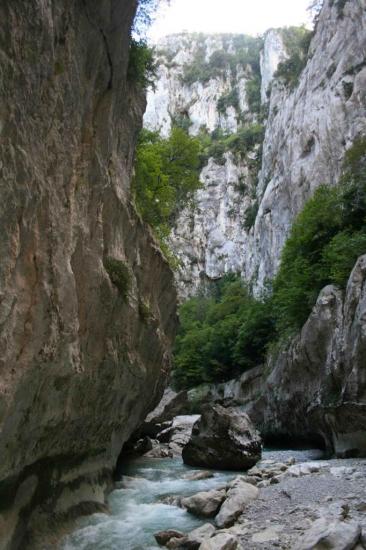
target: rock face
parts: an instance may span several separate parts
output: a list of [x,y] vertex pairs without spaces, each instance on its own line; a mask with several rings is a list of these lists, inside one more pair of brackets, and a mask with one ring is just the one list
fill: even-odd
[[218,469],[238,470],[251,468],[261,457],[261,438],[252,425],[248,417],[239,410],[234,408],[225,408],[219,405],[206,407],[201,417],[193,427],[191,439],[183,449],[182,456],[185,463],[190,465],[210,467]]
[[277,269],[282,248],[294,218],[317,187],[324,183],[332,185],[337,181],[345,149],[351,145],[355,137],[366,132],[366,69],[364,58],[366,43],[365,29],[366,21],[365,0],[345,1],[343,9],[337,3],[326,0],[319,17],[315,35],[311,43],[308,63],[301,75],[297,86],[292,92],[273,82],[263,153],[262,167],[258,189],[259,210],[245,259],[245,275],[249,280],[255,273],[257,289],[262,286],[266,278],[271,278]]
[[[349,0],[341,3],[325,0],[311,45],[307,64],[293,90],[273,79],[277,64],[289,56],[279,29],[266,32],[261,58],[261,99],[269,108],[260,169],[253,170],[249,154],[239,160],[228,151],[220,163],[211,158],[201,173],[203,188],[196,193],[196,209],[183,211],[172,237],[172,245],[184,265],[177,277],[182,296],[194,293],[202,281],[215,279],[230,271],[240,272],[249,281],[253,281],[256,292],[261,290],[266,279],[272,278],[277,269],[282,248],[295,217],[319,184],[336,184],[345,151],[357,136],[366,132],[366,68],[364,58],[366,43],[365,29],[366,19],[365,0]],[[171,36],[160,45],[159,78],[156,92],[149,95],[145,123],[149,128],[160,129],[165,136],[170,128],[172,118],[183,116],[190,125],[190,133],[196,135],[202,125],[210,132],[218,128],[231,134],[237,132],[240,119],[244,125],[259,121],[249,107],[245,84],[254,76],[245,68],[230,78],[230,70],[222,77],[211,78],[206,82],[194,81],[183,85],[181,79],[185,65],[192,64],[198,51],[209,61],[215,50],[222,48],[227,52],[233,51],[233,42],[224,44],[216,37],[193,38],[188,35]],[[218,110],[219,98],[233,90],[238,92],[237,111],[230,105],[221,115]],[[252,224],[247,220],[248,208],[251,213]]]
[[298,441],[302,439],[314,442],[322,442],[330,452],[334,452],[339,456],[366,456],[366,372],[365,368],[366,346],[366,255],[359,258],[352,272],[345,293],[333,286],[324,287],[311,314],[300,334],[293,339],[287,347],[269,360],[269,364],[264,368],[259,367],[243,374],[239,379],[215,386],[207,386],[190,391],[188,397],[195,401],[199,398],[204,404],[219,402],[235,403],[242,406],[265,439],[280,439]]
[[366,346],[366,255],[360,258],[353,269],[345,293],[331,286],[324,288],[307,322],[298,337],[294,339],[289,348],[271,360],[271,375],[263,380],[262,395],[248,406],[248,411],[256,425],[267,434],[282,434],[288,437],[299,435],[307,436],[318,435],[323,439],[328,449],[335,452],[339,456],[366,456],[366,372],[365,368]]
[[[175,331],[175,294],[171,272],[148,229],[141,223],[129,201],[129,184],[135,141],[144,108],[143,95],[127,77],[130,26],[136,9],[136,0],[96,2],[36,1],[29,3],[4,0],[1,4],[1,147],[0,316],[1,381],[0,386],[0,549],[30,547],[31,537],[47,523],[50,530],[84,503],[84,510],[102,501],[123,443],[160,398],[169,368],[169,343]],[[150,309],[149,319],[141,315],[141,303]],[[54,523],[45,519],[52,512]]]
[[[194,35],[185,34],[169,36],[157,44],[158,78],[156,91],[149,91],[144,123],[147,128],[160,131],[163,136],[168,135],[173,122],[186,123],[191,135],[203,134],[207,136],[213,132],[235,135],[242,126],[258,122],[258,113],[254,113],[248,102],[247,85],[254,82],[255,75],[249,63],[239,61],[245,37],[238,35]],[[251,153],[240,155],[234,154],[228,150],[221,158],[208,158],[201,172],[202,188],[195,195],[194,206],[183,210],[172,233],[171,243],[175,253],[181,261],[181,267],[177,274],[180,295],[185,296],[194,293],[202,282],[220,277],[227,272],[241,272],[248,240],[248,232],[244,226],[246,212],[255,202],[255,187],[257,179],[260,150],[259,142]],[[202,58],[206,61],[203,70],[211,70],[213,74],[195,78],[187,78],[186,73],[194,69]],[[223,60],[223,70],[218,72],[213,65],[218,56]],[[223,99],[228,105],[219,108]]]

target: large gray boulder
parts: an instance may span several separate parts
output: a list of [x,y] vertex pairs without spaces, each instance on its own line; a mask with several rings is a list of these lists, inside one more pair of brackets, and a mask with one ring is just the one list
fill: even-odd
[[342,521],[338,519],[331,521],[327,518],[321,518],[315,521],[309,531],[299,540],[297,545],[295,545],[294,550],[321,550],[325,548],[335,550],[353,550],[361,536],[361,529],[358,523],[350,521]]
[[231,526],[244,510],[248,504],[257,498],[259,494],[258,488],[238,478],[234,482],[228,492],[227,497],[215,519],[216,525],[220,528]]
[[212,490],[197,493],[189,497],[183,498],[181,502],[182,506],[188,510],[192,514],[202,517],[214,517],[218,512],[226,496],[226,490]]
[[238,408],[225,408],[220,405],[212,405],[205,408],[201,417],[194,425],[191,438],[183,449],[182,456],[185,463],[190,465],[210,467],[218,469],[237,470],[245,470],[250,468],[261,459],[261,439],[247,415]]

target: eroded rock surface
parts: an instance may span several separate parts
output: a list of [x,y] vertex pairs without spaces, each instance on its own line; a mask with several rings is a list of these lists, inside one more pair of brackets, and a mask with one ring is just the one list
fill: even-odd
[[[171,272],[150,233],[137,216],[130,202],[129,185],[135,142],[145,104],[143,94],[127,76],[130,28],[136,7],[136,0],[95,2],[37,1],[31,2],[3,0],[0,8],[2,31],[0,35],[1,72],[1,140],[0,323],[1,378],[0,389],[0,499],[2,506],[0,525],[0,548],[26,548],[25,536],[44,527],[44,516],[52,512],[54,523],[47,521],[49,529],[56,529],[59,521],[84,503],[84,512],[103,500],[123,443],[161,396],[169,369],[170,342],[175,330],[175,294]],[[150,313],[142,318],[141,303]]]
[[191,439],[183,449],[182,456],[185,463],[195,466],[202,466],[220,469],[236,470],[249,468],[261,459],[261,439],[251,423],[247,415],[237,408],[225,408],[220,405],[206,406],[202,414],[201,419],[197,421],[193,427]]

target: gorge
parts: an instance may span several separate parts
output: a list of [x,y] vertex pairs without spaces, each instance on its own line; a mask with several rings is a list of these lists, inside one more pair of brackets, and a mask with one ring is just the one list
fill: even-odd
[[[217,403],[246,411],[266,442],[314,443],[347,462],[329,463],[319,485],[336,501],[338,491],[347,492],[347,479],[355,496],[357,525],[351,522],[352,535],[342,548],[365,548],[366,527],[362,517],[362,481],[366,451],[366,278],[365,216],[366,56],[366,0],[325,0],[312,33],[303,28],[269,29],[264,36],[184,34],[165,37],[156,47],[156,86],[146,91],[151,67],[146,47],[130,36],[139,1],[4,0],[0,7],[1,98],[0,125],[1,214],[0,317],[1,374],[0,379],[0,550],[55,548],[83,514],[102,526],[94,542],[76,531],[62,548],[121,548],[121,536],[127,550],[155,547],[144,533],[136,543],[127,531],[129,510],[138,521],[143,509],[164,496],[160,482],[182,497],[206,489],[231,493],[236,483],[252,483],[253,479],[233,481],[228,473],[216,474],[188,487],[185,468],[173,458],[171,478],[168,459],[148,473],[143,459],[137,470],[144,483],[125,477],[115,485],[113,477],[124,446],[159,402],[170,379],[173,343],[178,329],[177,304],[196,296],[204,296],[232,274],[259,303],[281,269],[282,253],[310,199],[334,189],[344,212],[347,198],[336,190],[346,183],[352,186],[351,223],[336,229],[346,237],[347,266],[352,261],[341,286],[328,279],[299,327],[275,342],[267,338],[260,361],[235,371],[236,378],[218,376],[217,382],[190,389],[167,420]],[[169,235],[163,239],[146,222],[136,202],[133,174],[137,172],[135,153],[142,127],[167,140],[175,127],[199,144],[199,184],[170,220]],[[258,487],[270,496],[269,477],[279,478],[275,494],[285,513],[302,516],[303,511],[288,512],[285,493],[298,483],[290,454],[265,454],[273,471],[267,477],[265,462],[252,474]],[[258,548],[255,531],[242,524],[239,531],[211,533],[213,539],[226,538],[221,547],[200,539],[201,549],[241,548],[249,531],[251,548]],[[187,531],[201,524],[171,503],[159,502],[160,510]],[[111,509],[125,513],[108,532],[107,496],[113,488]],[[349,468],[338,489],[332,468]],[[296,529],[283,536],[284,548],[292,548]],[[313,507],[319,499],[314,478],[309,501]],[[259,501],[254,507],[264,525],[266,516]],[[299,463],[314,456],[299,453]],[[329,521],[339,520],[336,510]],[[152,524],[159,530],[154,511]]]

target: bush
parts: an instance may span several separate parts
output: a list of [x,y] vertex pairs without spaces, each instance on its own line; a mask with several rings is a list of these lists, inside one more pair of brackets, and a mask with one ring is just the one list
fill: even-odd
[[127,75],[128,80],[143,89],[145,89],[154,83],[156,76],[156,63],[154,60],[154,54],[152,49],[147,46],[146,41],[131,39],[129,53],[129,61]]
[[279,64],[274,78],[281,79],[289,88],[294,88],[297,84],[300,75],[306,65],[308,58],[308,53],[311,40],[313,33],[304,27],[289,27],[282,30],[282,32],[284,43],[289,54],[289,58]]
[[222,95],[219,99],[217,103],[217,108],[219,113],[225,114],[227,108],[231,106],[237,111],[241,110],[240,109],[239,98],[238,90],[235,88],[226,94]]
[[217,382],[229,379],[247,369],[264,361],[267,344],[273,336],[273,319],[267,302],[254,299],[245,284],[237,276],[229,275],[216,284],[208,294],[190,299],[180,307],[180,330],[175,345],[173,378],[176,388],[186,388],[205,382]]
[[127,299],[128,292],[130,288],[131,280],[130,273],[128,267],[124,262],[111,257],[107,257],[104,261],[104,266],[108,274],[111,281],[117,288],[123,300]]
[[335,284],[344,287],[357,257],[366,252],[366,139],[356,140],[351,149],[346,153],[343,173],[339,185],[333,187],[321,186],[307,203],[295,221],[282,253],[280,268],[273,284],[273,299],[278,329],[294,331],[300,328],[306,320],[315,302],[320,290],[327,284]]
[[199,177],[199,168],[200,162],[199,158],[200,144],[197,139],[189,137],[183,129],[174,127],[168,140],[161,138],[157,133],[143,130],[140,135],[136,153],[135,174],[132,183],[132,189],[137,209],[144,220],[152,226],[168,258],[172,258],[166,246],[168,237],[177,214],[192,198],[194,192],[200,187]]

